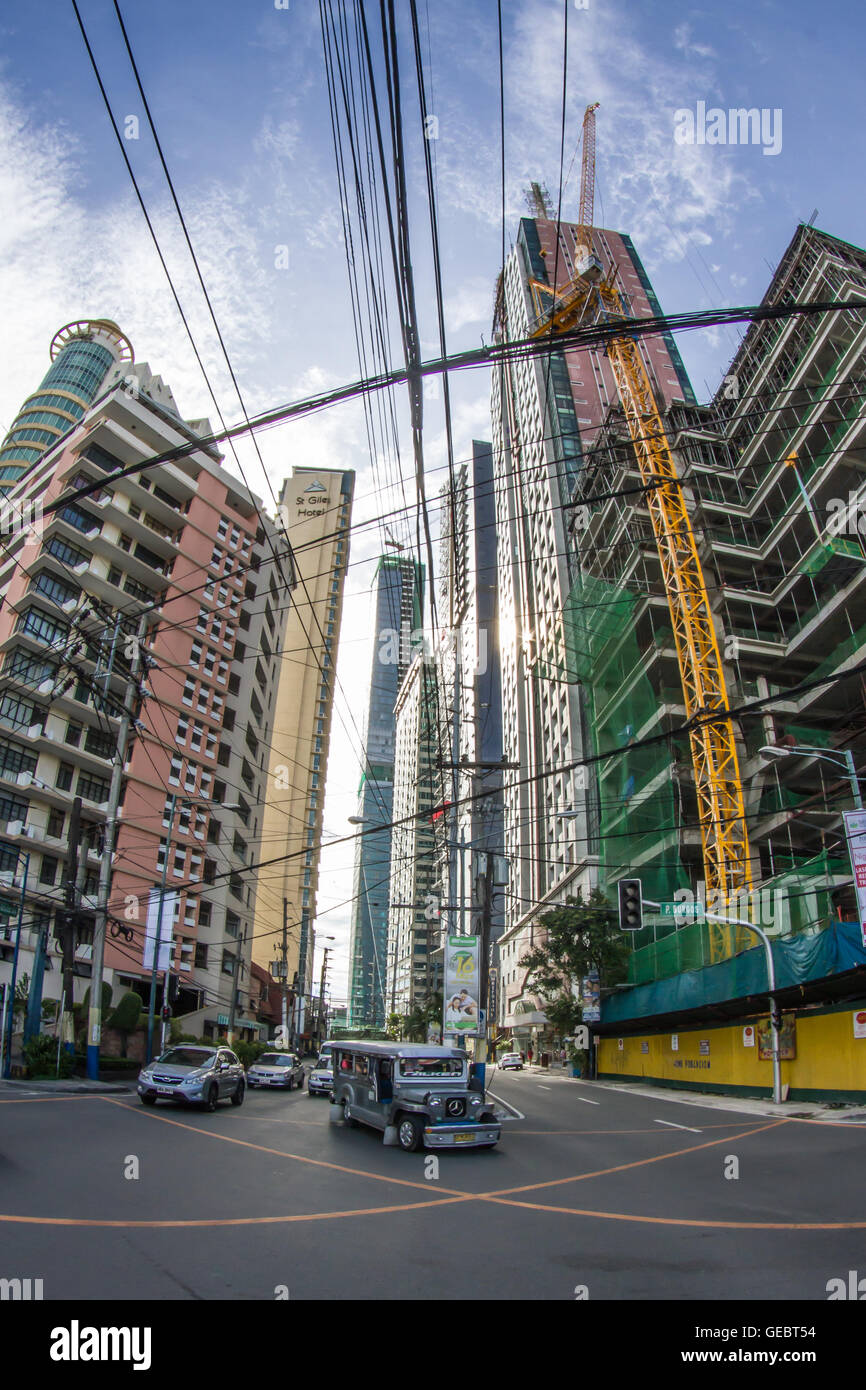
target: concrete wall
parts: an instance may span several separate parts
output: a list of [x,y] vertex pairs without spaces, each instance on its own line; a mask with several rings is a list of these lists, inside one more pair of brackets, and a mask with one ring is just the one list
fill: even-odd
[[[772,1061],[760,1058],[758,1045],[745,1046],[744,1029],[751,1026],[754,1034],[767,1015],[751,1015],[729,1025],[688,1027],[677,1031],[678,1047],[674,1050],[671,1032],[602,1038],[598,1048],[598,1073],[601,1080],[642,1080],[665,1086],[724,1093],[761,1096],[772,1096]],[[781,1061],[782,1085],[789,1087],[788,1099],[866,1102],[866,1037],[855,1038],[855,1018],[860,1014],[866,1024],[866,1000],[834,1007],[787,1012],[784,1017],[795,1021],[795,1058]]]

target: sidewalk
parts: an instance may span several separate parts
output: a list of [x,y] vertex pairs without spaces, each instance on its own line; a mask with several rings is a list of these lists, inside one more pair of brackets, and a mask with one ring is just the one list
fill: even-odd
[[135,1082],[101,1082],[83,1078],[53,1079],[0,1080],[0,1097],[5,1096],[10,1099],[26,1094],[94,1094],[129,1093],[135,1090]]
[[772,1118],[797,1118],[849,1123],[866,1124],[866,1107],[855,1103],[849,1105],[829,1102],[787,1101],[777,1105],[768,1098],[736,1096],[655,1086],[650,1083],[578,1079],[571,1076],[569,1067],[554,1066],[544,1067],[534,1063],[524,1065],[524,1072],[566,1081],[575,1086],[587,1086],[595,1090],[618,1091],[693,1107],[700,1107]]

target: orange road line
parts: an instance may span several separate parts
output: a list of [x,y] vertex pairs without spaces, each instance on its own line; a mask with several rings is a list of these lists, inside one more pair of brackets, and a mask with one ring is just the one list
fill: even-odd
[[493,1203],[547,1212],[630,1222],[691,1227],[749,1230],[829,1231],[866,1229],[866,1221],[827,1223],[795,1223],[674,1218],[587,1210],[521,1201],[492,1196],[485,1199]]
[[422,1202],[353,1210],[257,1217],[160,1220],[130,1220],[24,1216],[0,1214],[0,1223],[129,1229],[202,1228],[297,1223],[411,1211],[473,1200],[473,1193],[466,1196],[435,1198]]
[[518,1187],[510,1188],[479,1195],[482,1200],[511,1196],[517,1193],[535,1191],[545,1188],[618,1173],[700,1151],[706,1148],[729,1143],[756,1133],[772,1129],[788,1123],[783,1119],[772,1121],[758,1129],[753,1128],[738,1134],[723,1136],[715,1140],[705,1142],[682,1149],[590,1172]]
[[[247,1140],[205,1129],[158,1114],[148,1113],[142,1109],[138,1112],[147,1120],[161,1122],[184,1129],[190,1132],[273,1155],[351,1175],[394,1184],[430,1192],[429,1180],[422,1182],[373,1173],[339,1164],[279,1150]],[[438,1186],[437,1190],[455,1198],[467,1198],[476,1195],[459,1190]],[[108,1104],[120,1104],[108,1097],[97,1097]]]

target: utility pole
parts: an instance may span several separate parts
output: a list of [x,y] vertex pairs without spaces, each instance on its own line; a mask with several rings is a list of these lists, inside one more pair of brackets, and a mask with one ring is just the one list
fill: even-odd
[[[142,649],[147,629],[147,616],[142,614],[130,656],[130,676],[127,681],[123,708],[117,740],[117,753],[112,769],[108,806],[104,830],[104,842],[100,863],[97,907],[94,928],[90,998],[87,1038],[87,1075],[89,1079],[99,1080],[99,1056],[102,1026],[102,990],[105,942],[119,804],[130,731],[134,720],[135,701],[138,694],[138,678],[142,663]],[[121,623],[119,614],[115,623]],[[109,678],[106,674],[106,691]]]
[[324,950],[322,967],[320,979],[320,987],[318,1019],[320,1039],[320,1043],[324,1041],[325,1006],[324,995],[327,972],[328,955],[331,948],[325,946]]
[[287,942],[288,926],[288,899],[283,897],[283,908],[282,945],[281,949],[282,959],[282,1004],[281,1019],[284,1039],[285,1043],[290,1043],[289,1032],[288,1005],[288,977],[287,960],[288,946]]
[[476,889],[480,902],[479,983],[479,1008],[483,1010],[485,1018],[484,1030],[476,1043],[476,1072],[484,1086],[485,1082],[489,1028],[488,1010],[490,941],[492,932],[492,916],[495,858],[493,851],[487,850],[485,854],[486,860],[484,873],[476,876]]
[[74,1052],[74,961],[76,912],[79,900],[77,887],[81,817],[81,797],[76,797],[72,803],[68,835],[69,853],[64,894],[64,910],[56,912],[55,924],[62,951],[62,1007],[61,1036],[65,1050]]
[[228,1035],[228,1045],[232,1047],[235,1021],[238,989],[242,953],[245,948],[246,938],[246,927],[242,939],[238,939],[238,949],[235,955],[235,961],[232,976],[232,990],[229,1014]]

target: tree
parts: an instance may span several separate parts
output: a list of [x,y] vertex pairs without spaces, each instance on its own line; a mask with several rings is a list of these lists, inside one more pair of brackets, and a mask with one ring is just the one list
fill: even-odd
[[542,999],[545,1014],[562,1037],[570,1034],[581,1021],[582,1010],[571,986],[594,970],[598,971],[601,984],[610,987],[625,979],[629,954],[629,944],[619,929],[616,914],[601,891],[595,888],[585,902],[580,893],[565,904],[541,915],[537,922],[544,938],[521,958],[520,965],[527,970],[527,988]]
[[113,1028],[122,1034],[122,1056],[126,1059],[129,1034],[136,1031],[143,1007],[143,1002],[140,996],[132,991],[127,991],[122,996],[116,1008],[107,1020],[106,1027]]

